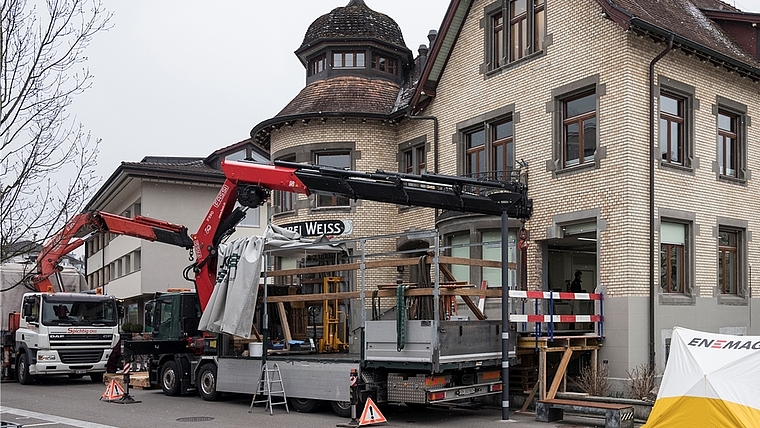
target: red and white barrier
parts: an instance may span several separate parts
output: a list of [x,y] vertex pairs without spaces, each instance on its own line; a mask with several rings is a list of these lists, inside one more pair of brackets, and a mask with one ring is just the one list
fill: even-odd
[[602,321],[602,315],[540,315],[542,314],[534,315],[526,315],[510,314],[510,322],[550,322],[559,323],[592,322],[598,322]]
[[602,300],[602,294],[598,293],[584,293],[562,292],[532,291],[510,290],[509,293],[509,297],[514,298],[543,299],[566,300]]
[[[538,300],[549,300],[549,305],[547,309],[551,314],[510,314],[509,318],[510,322],[521,323],[536,323],[536,331],[540,332],[542,323],[547,323],[549,336],[554,337],[554,323],[596,323],[599,337],[604,337],[604,331],[603,326],[604,318],[603,305],[604,299],[602,293],[581,293],[567,292],[510,290],[509,293],[509,298],[535,299],[535,312],[539,312],[539,307]],[[564,301],[599,301],[599,314],[554,314],[554,303],[561,300]]]

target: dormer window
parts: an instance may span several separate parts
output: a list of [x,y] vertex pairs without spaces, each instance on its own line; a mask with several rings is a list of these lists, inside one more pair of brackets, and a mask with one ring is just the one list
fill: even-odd
[[398,69],[397,60],[380,54],[373,54],[371,67],[377,70],[395,75]]
[[325,69],[326,63],[326,56],[327,55],[323,54],[313,59],[309,63],[309,76],[317,74],[321,72]]
[[362,51],[344,51],[342,52],[333,52],[333,68],[337,69],[344,68],[365,68],[365,53]]

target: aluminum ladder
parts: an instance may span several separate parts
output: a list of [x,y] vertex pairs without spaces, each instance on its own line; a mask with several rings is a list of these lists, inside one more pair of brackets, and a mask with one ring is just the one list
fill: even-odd
[[[257,389],[253,397],[249,410],[250,414],[255,403],[266,403],[265,410],[268,408],[271,416],[273,413],[273,405],[284,405],[287,413],[289,412],[284,386],[279,366],[274,362],[270,369],[268,361],[262,365],[261,374],[259,380]],[[257,400],[257,397],[265,395],[267,398],[261,398]],[[281,401],[276,401],[272,398],[281,398]]]

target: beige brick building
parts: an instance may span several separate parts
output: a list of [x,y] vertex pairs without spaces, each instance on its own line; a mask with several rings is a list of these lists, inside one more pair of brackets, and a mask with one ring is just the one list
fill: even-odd
[[[516,263],[510,287],[562,291],[577,270],[582,272],[582,289],[604,292],[605,338],[601,358],[608,361],[613,377],[625,377],[626,370],[641,364],[665,365],[671,327],[680,326],[715,332],[760,335],[753,296],[760,291],[752,280],[752,266],[760,262],[753,236],[760,223],[752,208],[760,202],[754,170],[758,170],[760,132],[750,119],[760,116],[760,32],[760,15],[743,12],[718,0],[529,0],[452,0],[439,30],[414,58],[394,21],[357,0],[315,19],[297,53],[308,73],[304,90],[278,115],[254,126],[250,137],[271,151],[272,159],[345,167],[362,171],[432,172],[502,179],[519,170],[534,204],[533,216],[524,226],[530,234],[530,247],[515,249],[520,221],[510,223],[509,261]],[[477,244],[499,240],[500,218],[318,196],[302,197],[275,193],[272,219],[278,224],[325,219],[352,220],[352,237],[437,228],[450,254],[499,260],[501,249]],[[460,267],[456,278],[501,287],[500,277],[485,269]]]

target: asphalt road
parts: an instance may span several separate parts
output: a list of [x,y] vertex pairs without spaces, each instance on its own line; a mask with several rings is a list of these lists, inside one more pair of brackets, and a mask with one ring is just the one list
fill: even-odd
[[[88,378],[72,380],[64,377],[43,379],[35,385],[26,386],[14,383],[0,383],[0,427],[11,426],[58,428],[68,427],[91,428],[134,427],[169,428],[260,426],[297,428],[334,427],[351,421],[338,417],[329,409],[314,413],[298,413],[292,410],[287,414],[283,405],[274,406],[274,416],[258,403],[249,414],[250,396],[228,396],[217,402],[208,402],[196,397],[166,397],[161,391],[151,390],[131,389],[130,393],[140,403],[128,404],[109,403],[100,399],[105,390],[104,384],[90,382]],[[533,415],[510,412],[510,421],[502,421],[500,408],[465,409],[457,408],[437,408],[411,409],[404,406],[381,406],[380,410],[388,421],[388,426],[453,427],[459,428],[524,427],[556,428],[603,426],[603,420],[568,416],[563,422],[543,423],[536,422]]]

